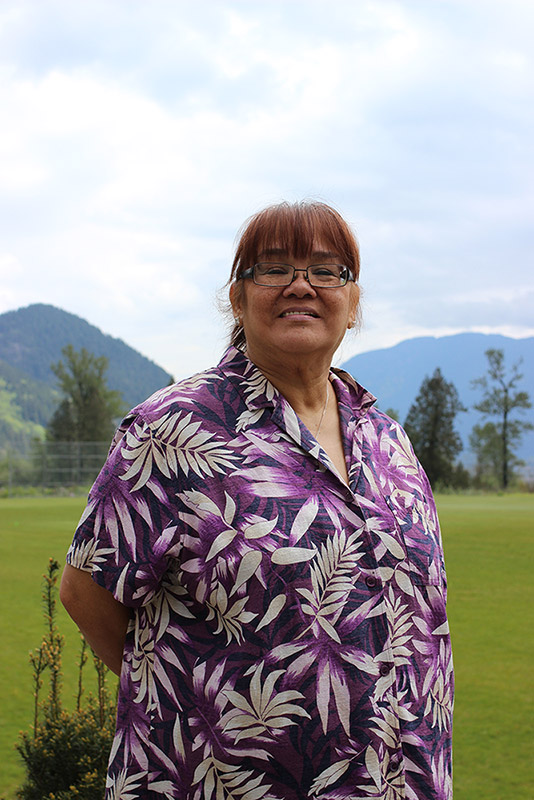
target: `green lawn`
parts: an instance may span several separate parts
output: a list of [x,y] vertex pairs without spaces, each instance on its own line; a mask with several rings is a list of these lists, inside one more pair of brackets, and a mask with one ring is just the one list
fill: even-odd
[[456,702],[454,724],[454,768],[455,800],[532,800],[534,780],[533,759],[534,680],[534,610],[533,597],[534,495],[468,497],[449,496],[437,498],[443,534],[449,586],[449,614],[454,650],[456,681]]
[[[14,747],[19,731],[28,729],[33,721],[33,697],[28,652],[38,647],[45,631],[41,597],[42,575],[46,571],[49,558],[54,557],[62,566],[75,527],[85,505],[85,498],[72,498],[21,498],[0,500],[0,577],[1,595],[0,618],[0,635],[2,642],[2,658],[0,662],[0,797],[12,798],[16,789],[22,783],[23,771]],[[73,706],[76,697],[77,665],[80,642],[79,633],[58,601],[58,626],[65,637],[64,666],[64,698],[66,705]],[[85,669],[87,676],[91,678],[92,667],[88,663]],[[94,689],[94,682],[87,681],[87,689]]]
[[[534,544],[534,495],[510,495],[506,496],[443,496],[438,498],[449,581],[449,611],[456,667],[455,750],[455,800],[531,800],[534,777],[532,766],[533,724],[533,638],[532,567]],[[2,590],[0,633],[3,642],[0,674],[0,795],[11,799],[23,776],[14,747],[19,730],[27,729],[32,721],[31,673],[27,653],[38,646],[44,631],[40,596],[41,577],[51,556],[62,562],[84,504],[84,498],[20,498],[0,500],[0,575]],[[67,639],[64,658],[65,698],[74,698],[76,690],[76,662],[79,646],[78,633],[61,608],[58,615],[59,627]]]

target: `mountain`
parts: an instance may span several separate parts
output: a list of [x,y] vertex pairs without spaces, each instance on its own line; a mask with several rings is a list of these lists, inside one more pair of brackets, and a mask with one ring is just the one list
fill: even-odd
[[[534,337],[515,339],[495,334],[464,333],[440,338],[423,337],[406,340],[393,347],[364,353],[353,357],[341,366],[355,377],[357,381],[377,397],[377,406],[384,410],[391,408],[397,410],[399,421],[403,423],[425,377],[431,375],[438,366],[446,380],[453,382],[463,403],[470,411],[458,415],[456,426],[464,444],[464,450],[459,457],[468,465],[473,459],[468,450],[468,437],[473,425],[482,421],[482,416],[471,408],[480,398],[480,390],[473,390],[470,385],[471,380],[487,374],[487,362],[485,351],[489,349],[502,349],[505,355],[505,362],[508,368],[522,359],[520,370],[523,374],[520,388],[526,390],[534,402]],[[534,433],[526,433],[518,455],[534,467]],[[534,412],[530,411],[519,415],[522,419],[534,421]]]
[[105,355],[110,362],[107,374],[109,387],[120,391],[126,404],[130,407],[141,401],[157,389],[169,383],[171,376],[160,367],[130,347],[121,340],[102,333],[99,329],[77,316],[50,305],[36,304],[0,315],[0,359],[32,378],[52,386],[56,386],[56,379],[49,366],[61,359],[61,348],[71,343],[76,351],[84,347],[97,356]]
[[[56,379],[49,366],[61,360],[61,349],[70,342],[77,351],[83,347],[98,356],[103,355],[109,359],[108,386],[121,392],[126,406],[131,407],[171,381],[169,374],[120,340],[105,334],[81,318],[50,305],[36,304],[0,315],[0,444],[7,442],[18,448],[48,422],[59,401]],[[522,359],[521,370],[524,376],[520,388],[526,390],[534,401],[534,338],[515,339],[491,334],[466,333],[437,338],[425,337],[406,340],[393,347],[364,353],[349,359],[342,366],[377,397],[377,405],[383,409],[394,408],[403,423],[425,376],[430,376],[438,366],[446,379],[454,383],[468,412],[458,415],[456,427],[464,443],[461,459],[468,465],[473,459],[468,450],[468,437],[473,425],[482,420],[481,415],[471,408],[480,397],[480,392],[471,388],[470,381],[487,373],[487,360],[484,354],[490,348],[503,349],[508,367]],[[519,456],[534,468],[534,433],[525,434]],[[532,410],[521,418],[534,420]]]
[[52,415],[58,404],[59,394],[57,390],[49,384],[32,378],[23,371],[0,359],[0,386],[12,393],[22,419],[33,420],[37,425],[45,426]]
[[[96,327],[77,316],[50,305],[36,304],[0,315],[0,433],[4,442],[10,442],[18,448],[21,443],[21,424],[28,422],[28,436],[35,434],[35,425],[46,426],[59,401],[56,378],[49,366],[62,358],[61,349],[69,343],[78,351],[83,347],[97,356],[105,356],[109,362],[107,380],[109,388],[117,390],[121,393],[126,406],[130,408],[170,382],[171,376],[163,369],[120,340],[103,333]],[[14,435],[8,434],[11,427]]]

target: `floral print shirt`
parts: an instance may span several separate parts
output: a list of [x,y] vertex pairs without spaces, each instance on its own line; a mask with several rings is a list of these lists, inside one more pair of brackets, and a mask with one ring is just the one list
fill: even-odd
[[347,486],[322,448],[282,396],[242,352],[230,347],[217,367],[162,390],[132,411],[117,432],[107,461],[93,488],[68,555],[69,564],[91,572],[94,580],[132,610],[121,675],[116,737],[110,754],[107,799],[175,798],[179,800],[398,800],[444,800],[451,797],[452,660],[445,606],[445,577],[438,521],[428,482],[401,427],[373,406],[374,398],[344,372],[332,369],[330,379],[338,401],[349,482]]

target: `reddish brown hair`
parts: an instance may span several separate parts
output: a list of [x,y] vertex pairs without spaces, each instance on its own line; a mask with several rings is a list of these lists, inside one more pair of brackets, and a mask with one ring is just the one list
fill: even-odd
[[[241,228],[233,262],[229,284],[237,282],[243,271],[256,263],[261,252],[275,246],[299,259],[309,257],[314,250],[318,240],[339,255],[340,262],[349,267],[357,282],[360,271],[360,257],[358,245],[354,234],[348,224],[336,210],[327,204],[319,202],[301,202],[293,203],[284,202],[265,208],[248,219]],[[231,343],[238,347],[244,347],[245,339],[242,327],[236,322],[231,333]]]

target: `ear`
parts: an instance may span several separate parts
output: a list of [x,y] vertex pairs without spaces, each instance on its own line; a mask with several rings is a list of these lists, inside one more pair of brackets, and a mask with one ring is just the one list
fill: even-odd
[[229,291],[229,297],[231,305],[234,318],[241,318],[242,314],[242,281],[238,281],[231,284]]
[[351,292],[349,316],[349,320],[346,328],[352,328],[356,325],[359,318],[360,310],[359,306],[360,302],[360,289],[357,283],[351,283]]

